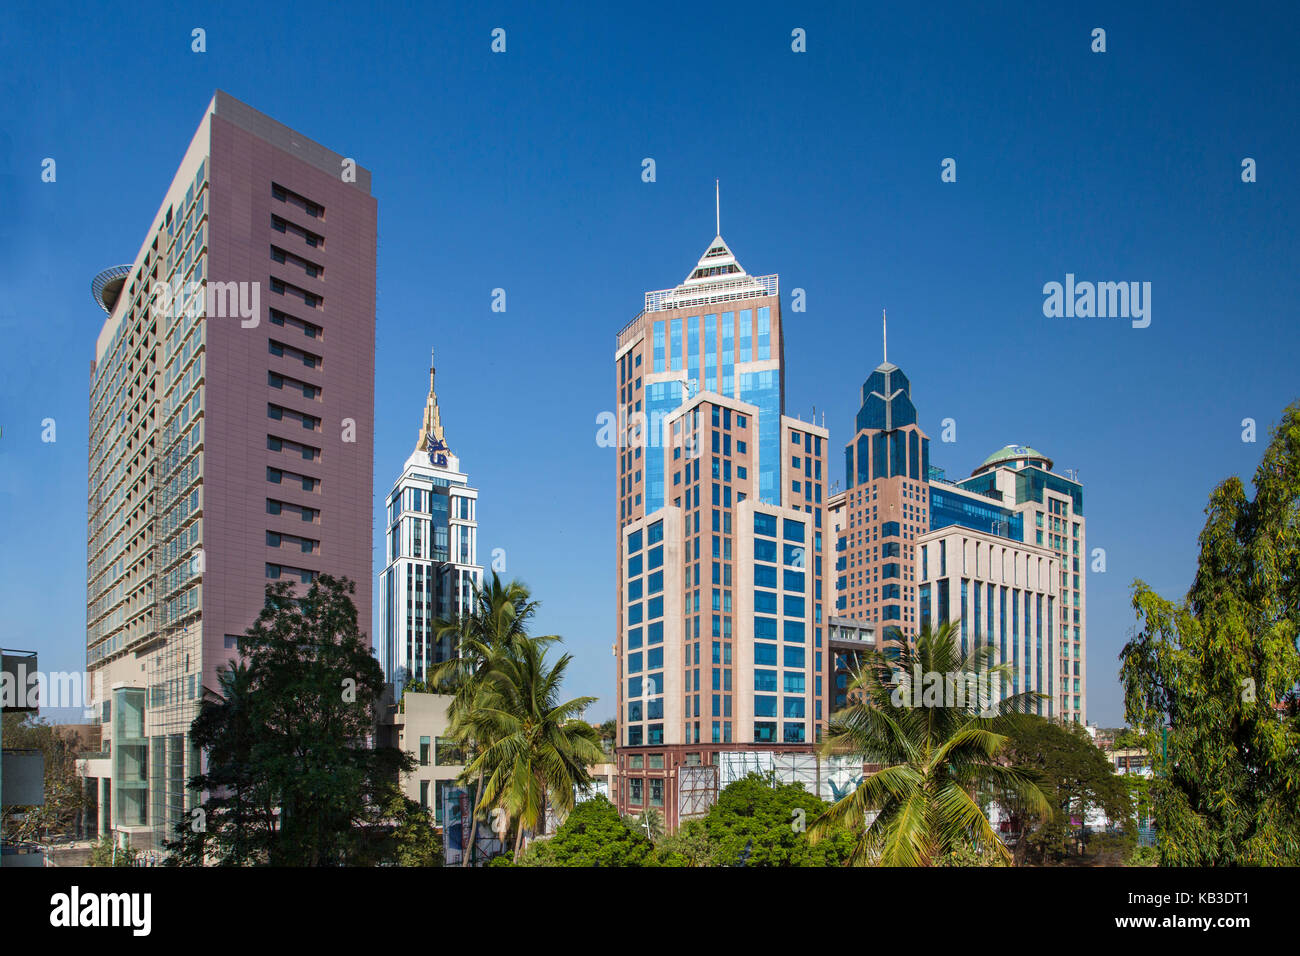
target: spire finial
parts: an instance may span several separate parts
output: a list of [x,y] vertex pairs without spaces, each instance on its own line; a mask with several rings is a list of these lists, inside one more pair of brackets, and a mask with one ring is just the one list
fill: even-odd
[[882,333],[883,361],[887,363],[887,335],[886,312],[883,308],[882,311]]
[[715,234],[720,236],[720,180],[715,179]]
[[429,376],[429,390],[417,444],[417,451],[428,451],[432,448],[445,449],[445,434],[441,423],[435,388],[434,351],[431,347]]

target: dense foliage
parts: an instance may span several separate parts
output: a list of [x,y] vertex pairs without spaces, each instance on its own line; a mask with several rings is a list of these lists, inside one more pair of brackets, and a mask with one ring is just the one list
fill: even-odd
[[1112,824],[1125,829],[1131,841],[1133,809],[1128,778],[1115,774],[1108,760],[1079,724],[1061,725],[1035,715],[1019,714],[1012,717],[1008,724],[1009,743],[1003,752],[1007,760],[1030,773],[1052,809],[1051,815],[1029,815],[1013,796],[1007,809],[1024,824],[1015,854],[1017,862],[1042,863],[1061,859],[1078,850],[1080,826],[1071,823],[1072,818],[1082,821],[1090,809],[1100,810]]
[[40,751],[44,760],[44,804],[40,806],[16,806],[0,808],[0,830],[6,839],[16,841],[33,841],[63,834],[73,828],[81,811],[89,807],[84,782],[76,767],[78,741],[73,733],[43,720],[31,713],[4,713],[3,718],[3,746],[6,751],[29,750]]
[[1255,474],[1253,500],[1237,476],[1222,481],[1210,494],[1195,578],[1185,599],[1177,604],[1161,597],[1141,580],[1134,581],[1132,602],[1138,621],[1137,633],[1122,650],[1122,675],[1128,721],[1155,736],[1167,725],[1167,755],[1153,747],[1154,776],[1149,796],[1163,865],[1300,865],[1300,724],[1294,700],[1300,669],[1297,636],[1300,632],[1300,401],[1288,406]]
[[191,729],[193,740],[207,752],[207,772],[191,779],[190,789],[210,794],[204,804],[179,825],[170,862],[183,864],[272,865],[365,865],[388,861],[378,847],[385,845],[408,860],[429,860],[430,821],[417,819],[399,798],[398,773],[411,768],[412,759],[397,749],[372,747],[376,702],[383,689],[383,674],[359,631],[351,581],[320,575],[300,599],[286,582],[268,585],[263,611],[239,642],[241,661],[221,671],[218,699],[206,700]]

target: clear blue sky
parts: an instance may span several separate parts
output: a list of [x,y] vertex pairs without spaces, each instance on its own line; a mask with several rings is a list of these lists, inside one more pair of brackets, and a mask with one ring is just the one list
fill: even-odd
[[[730,5],[478,5],[474,11],[401,12],[381,22],[362,4],[318,15],[312,3],[198,5],[20,5],[6,9],[0,60],[0,646],[40,649],[47,670],[84,666],[87,371],[102,318],[87,289],[98,269],[131,259],[214,89],[221,88],[371,169],[380,215],[375,491],[382,497],[415,442],[431,346],[437,348],[439,395],[449,441],[481,492],[481,560],[497,546],[542,601],[541,628],[563,634],[574,656],[569,690],[601,697],[590,717],[612,716],[614,451],[596,446],[596,415],[614,406],[613,336],[640,308],[642,292],[679,283],[713,236],[713,179],[722,179],[722,232],[749,272],[782,276],[788,414],[826,413],[837,475],[863,380],[880,359],[879,309],[890,310],[890,357],[907,371],[934,462],[961,476],[1006,442],[1030,443],[1081,474],[1090,545],[1107,549],[1107,572],[1089,576],[1089,718],[1104,725],[1122,721],[1116,657],[1133,623],[1127,589],[1139,575],[1170,596],[1182,596],[1191,580],[1206,494],[1227,474],[1253,474],[1270,424],[1300,394],[1297,245],[1297,15],[1286,5],[1159,5],[1138,13],[1113,2],[1048,13],[1039,4],[876,8],[747,3]],[[1151,281],[1153,324],[1044,318],[1042,285],[1070,272],[1082,279]],[[1260,444],[1241,442],[1244,417],[1260,422]],[[1107,29],[1107,53],[1089,52],[1092,27]],[[191,28],[207,29],[207,54],[190,52]],[[1242,158],[1258,160],[1258,183],[1241,183]],[[957,159],[957,183],[940,183],[942,158]],[[507,29],[507,53],[490,53],[490,31]],[[808,312],[791,313],[788,292],[805,288]],[[57,158],[57,183],[39,181],[45,156]],[[507,313],[489,311],[494,287],[507,289]],[[57,419],[57,442],[40,443],[44,417]],[[946,417],[957,419],[957,443],[938,441]],[[642,158],[656,159],[657,183],[641,182]],[[807,53],[790,51],[793,28],[807,30]]]

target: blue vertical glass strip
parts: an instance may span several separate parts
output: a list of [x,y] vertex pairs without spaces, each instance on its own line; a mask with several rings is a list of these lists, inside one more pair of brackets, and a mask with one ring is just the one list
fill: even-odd
[[739,311],[739,362],[744,363],[752,361],[752,350],[751,346],[752,334],[752,310],[747,309]]
[[779,372],[775,370],[741,373],[739,399],[758,407],[759,497],[762,502],[779,504],[778,490],[780,429],[780,395]]
[[770,324],[770,307],[764,306],[757,309],[758,317],[758,352],[757,359],[761,361],[771,359]]
[[705,324],[704,384],[705,391],[717,392],[717,314],[705,314]]
[[695,381],[695,388],[698,389],[700,345],[699,340],[699,316],[690,316],[687,320],[687,364],[688,378]]
[[684,394],[680,382],[672,381],[650,384],[646,389],[645,464],[646,510],[647,514],[664,507],[665,491],[665,479],[664,456],[665,452],[664,419],[684,402]]
[[670,350],[671,354],[670,365],[672,370],[681,370],[683,349],[682,334],[682,322],[681,317],[670,319]]

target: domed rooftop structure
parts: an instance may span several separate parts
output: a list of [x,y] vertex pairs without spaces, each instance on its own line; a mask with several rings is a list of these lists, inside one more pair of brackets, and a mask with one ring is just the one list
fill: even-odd
[[1053,464],[1051,459],[1029,446],[1023,445],[1009,444],[990,455],[972,472],[972,476],[1000,467],[1022,468],[1033,465],[1042,467],[1045,471],[1051,471]]
[[114,307],[128,276],[131,270],[131,264],[116,265],[97,274],[92,281],[91,287],[92,295],[97,305],[107,314],[111,315]]

